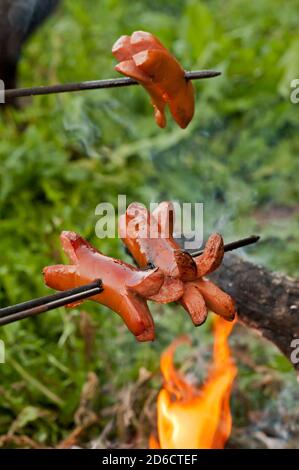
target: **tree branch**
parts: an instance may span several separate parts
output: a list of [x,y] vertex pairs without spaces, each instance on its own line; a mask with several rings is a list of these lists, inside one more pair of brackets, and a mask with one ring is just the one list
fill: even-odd
[[[222,266],[214,273],[209,277],[234,298],[236,302],[239,315],[239,320],[246,325],[257,330],[266,338],[276,345],[289,360],[294,348],[291,347],[292,340],[299,339],[299,280],[287,276],[280,273],[270,272],[260,266],[251,263],[233,254],[229,253],[225,255]],[[299,371],[299,363],[293,365]]]

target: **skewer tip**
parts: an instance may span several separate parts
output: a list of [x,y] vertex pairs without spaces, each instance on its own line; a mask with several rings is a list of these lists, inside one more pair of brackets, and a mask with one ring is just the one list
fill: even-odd
[[191,80],[204,79],[209,78],[213,78],[222,75],[222,73],[221,71],[211,70],[201,70],[197,71],[186,71],[185,74],[186,79]]

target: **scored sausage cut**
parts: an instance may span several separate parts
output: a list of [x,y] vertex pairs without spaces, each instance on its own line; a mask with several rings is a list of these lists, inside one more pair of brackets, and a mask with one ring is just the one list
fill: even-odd
[[[178,280],[182,280],[183,288],[182,295],[174,300],[180,302],[189,315],[196,326],[202,324],[206,319],[209,309],[230,321],[234,319],[236,313],[233,299],[210,281],[203,277],[214,271],[220,266],[224,255],[224,246],[222,236],[217,233],[212,234],[207,241],[202,255],[193,258],[181,248],[173,237],[174,215],[174,209],[172,204],[168,202],[162,202],[151,215],[143,205],[134,203],[129,206],[126,212],[119,220],[119,230],[121,238],[138,265],[141,261],[143,266],[149,263],[159,268],[167,277],[167,290],[164,282],[159,293],[149,298],[157,302],[166,303],[172,300],[167,300],[167,291],[171,293]],[[160,238],[150,238],[144,236],[144,229],[150,220]],[[135,231],[131,230],[130,224],[134,224],[136,220],[140,222],[136,224]],[[188,257],[193,261],[188,265]]]
[[117,40],[112,49],[113,54],[119,62],[114,68],[119,72],[139,82],[149,93],[154,110],[155,119],[159,127],[164,128],[166,125],[165,108],[167,104],[174,119],[181,128],[186,128],[192,119],[194,114],[194,89],[190,80],[186,80],[184,70],[180,64],[176,59],[163,45],[155,36],[150,33],[142,31],[136,31],[130,36],[122,36]]
[[161,271],[157,268],[145,271],[136,268],[122,261],[105,256],[94,248],[85,240],[74,232],[62,232],[61,237],[62,247],[72,263],[71,265],[57,265],[44,268],[44,280],[49,287],[59,290],[65,290],[81,286],[91,282],[96,279],[101,279],[103,284],[103,292],[91,299],[106,306],[120,315],[129,329],[139,341],[154,340],[154,324],[146,302],[146,298],[158,292],[163,283],[164,277]]

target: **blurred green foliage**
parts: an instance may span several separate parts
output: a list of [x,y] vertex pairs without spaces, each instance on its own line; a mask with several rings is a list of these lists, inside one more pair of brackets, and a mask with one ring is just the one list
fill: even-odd
[[[290,103],[290,82],[299,72],[298,1],[261,0],[253,2],[234,0],[223,1],[175,0],[130,2],[126,0],[66,0],[58,11],[27,45],[21,65],[20,82],[24,86],[111,77],[115,75],[111,46],[119,36],[140,29],[152,31],[168,46],[188,69],[213,68],[223,71],[222,77],[196,83],[197,97],[196,115],[188,130],[182,131],[168,118],[168,128],[162,131],[155,125],[148,97],[139,87],[36,98],[21,110],[10,110],[0,117],[0,304],[5,305],[46,293],[41,274],[43,266],[62,261],[58,235],[63,229],[74,230],[86,237],[105,253],[126,258],[118,240],[98,240],[95,236],[95,207],[104,200],[116,204],[118,194],[126,194],[129,202],[168,199],[205,202],[205,234],[214,228],[222,231],[227,240],[256,231],[264,236],[259,248],[248,249],[248,254],[272,268],[299,275],[299,224],[298,195],[299,107]],[[209,325],[196,332],[179,308],[153,307],[157,323],[157,341],[152,345],[136,343],[115,314],[97,305],[85,304],[97,332],[91,340],[82,327],[82,309],[68,312],[62,309],[42,317],[8,326],[0,331],[7,348],[7,364],[1,367],[0,402],[0,435],[12,430],[27,434],[42,443],[54,446],[73,426],[73,415],[78,406],[80,393],[88,371],[95,371],[101,381],[98,411],[115,403],[119,389],[137,378],[140,366],[157,372],[160,352],[181,331],[191,333],[196,344],[210,340]],[[263,363],[286,374],[289,370],[279,354],[270,347],[263,352]],[[241,388],[247,387],[248,371],[241,367]],[[86,346],[92,340],[92,352],[87,355]],[[260,352],[257,346],[252,352],[253,357],[259,357]],[[104,417],[97,428],[104,429]],[[256,395],[249,396],[254,407]]]

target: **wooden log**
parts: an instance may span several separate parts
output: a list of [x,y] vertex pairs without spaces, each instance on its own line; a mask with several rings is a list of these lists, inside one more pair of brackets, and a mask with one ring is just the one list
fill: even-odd
[[276,345],[281,351],[292,363],[299,372],[299,363],[295,364],[291,359],[291,355],[294,350],[294,340],[299,339],[299,280],[290,277],[280,273],[271,272],[260,266],[247,261],[229,252],[224,258],[222,266],[208,278],[212,280],[235,299],[240,321],[244,324],[256,330],[266,338]]
[[[0,0],[0,79],[4,81],[6,89],[15,88],[17,83],[17,74],[18,64],[23,45],[31,35],[45,20],[53,11],[61,0]],[[15,100],[6,100],[6,103],[12,102]]]

